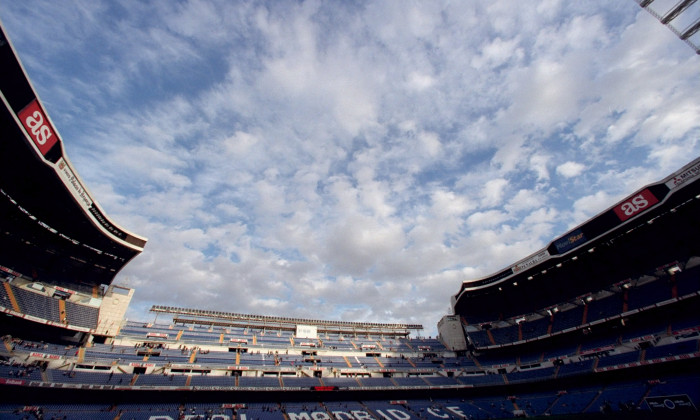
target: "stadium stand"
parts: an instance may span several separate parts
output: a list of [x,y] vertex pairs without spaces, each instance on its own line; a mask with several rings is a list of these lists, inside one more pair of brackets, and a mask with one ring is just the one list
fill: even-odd
[[[700,397],[700,225],[700,158],[660,181],[647,186],[550,243],[547,247],[485,278],[464,281],[452,301],[451,314],[440,320],[438,338],[420,337],[422,325],[299,319],[154,305],[152,322],[126,321],[124,315],[133,291],[112,284],[116,274],[144,249],[146,240],[121,228],[105,216],[83,185],[77,197],[75,170],[65,156],[60,136],[51,125],[3,29],[0,35],[0,88],[4,100],[0,112],[0,122],[4,135],[0,156],[9,156],[0,186],[0,308],[4,322],[0,323],[0,418],[131,419],[161,420],[187,418],[258,420],[376,420],[509,418],[530,416],[627,414],[631,418],[696,416]],[[28,110],[48,121],[57,142],[47,145],[37,143],[26,125]]]

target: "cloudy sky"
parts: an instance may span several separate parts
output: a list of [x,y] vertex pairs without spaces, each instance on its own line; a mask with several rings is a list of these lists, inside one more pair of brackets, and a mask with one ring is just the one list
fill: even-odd
[[649,182],[657,181],[700,155],[700,56],[633,1],[370,1],[366,2],[274,1],[5,1],[0,2],[0,17],[65,145],[66,153],[92,193],[115,222],[149,240],[145,250],[117,276],[116,282],[137,289],[128,316],[141,320],[153,319],[147,309],[156,304],[249,313],[357,321],[421,323],[431,336],[462,281],[488,275],[544,247],[548,242]]

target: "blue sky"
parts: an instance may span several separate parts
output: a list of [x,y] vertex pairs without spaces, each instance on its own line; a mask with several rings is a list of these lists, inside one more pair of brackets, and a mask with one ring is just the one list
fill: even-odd
[[0,5],[0,17],[65,145],[68,156],[94,196],[116,223],[149,239],[146,249],[119,274],[115,282],[137,289],[128,316],[142,320],[153,318],[146,311],[155,304],[250,313],[356,321],[422,323],[431,336],[462,281],[488,275],[542,248],[555,237],[600,212],[643,185],[671,173],[700,155],[700,56],[632,1],[298,2],[176,1],[4,1]]

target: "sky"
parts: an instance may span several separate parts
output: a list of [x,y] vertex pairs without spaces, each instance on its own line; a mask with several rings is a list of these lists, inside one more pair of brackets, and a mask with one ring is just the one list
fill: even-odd
[[545,247],[549,242],[647,184],[659,180],[700,155],[700,56],[632,0],[553,1],[206,1],[1,1],[0,17],[44,106],[63,140],[66,154],[94,197],[116,224],[149,239],[144,251],[119,272],[114,282],[136,289],[127,317],[142,321],[154,319],[148,311],[153,304],[244,313],[318,319],[423,324],[422,336],[436,336],[438,319],[450,312],[450,297],[458,292],[462,281],[487,276]]

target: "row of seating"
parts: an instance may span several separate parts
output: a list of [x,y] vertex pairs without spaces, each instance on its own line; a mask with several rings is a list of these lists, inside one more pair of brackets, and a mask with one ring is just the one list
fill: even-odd
[[[275,374],[268,376],[241,376],[236,381],[231,377],[218,374],[196,374],[172,374],[164,370],[151,374],[135,374],[121,373],[110,370],[86,371],[82,369],[65,370],[47,369],[46,380],[50,383],[119,385],[187,386],[233,386],[298,387],[327,385],[361,387],[388,387],[403,386],[468,385],[475,386],[539,381],[577,374],[590,373],[597,369],[639,362],[660,360],[668,357],[686,355],[693,358],[700,354],[700,339],[673,342],[655,347],[623,352],[606,352],[576,361],[572,359],[563,364],[525,369],[517,369],[515,365],[508,366],[508,370],[500,374],[485,375],[476,370],[451,372],[450,376],[436,374],[417,377],[369,377],[369,370],[352,378],[288,376]],[[44,380],[36,369],[30,370],[30,375],[26,374],[27,368],[0,366],[0,377],[12,378],[19,376],[19,372],[29,380],[40,381]]]
[[[11,267],[14,273],[1,272],[0,275],[5,278],[14,278],[19,274],[20,279],[31,282],[37,281],[43,284],[49,284],[53,286],[58,286],[63,288],[90,296],[100,291],[96,284],[85,283],[74,277],[70,273],[54,271],[48,272],[37,268],[33,261],[22,258],[7,258],[6,261],[12,261]],[[17,252],[20,250],[9,250],[5,247],[4,252]],[[79,258],[81,256],[73,255]]]
[[700,266],[669,276],[662,276],[653,281],[627,288],[620,288],[614,292],[599,293],[597,297],[591,296],[577,301],[559,305],[556,310],[542,309],[540,313],[523,315],[508,322],[498,320],[483,324],[480,328],[474,326],[465,326],[465,332],[471,344],[477,349],[536,339],[576,328],[580,328],[598,321],[620,316],[625,313],[646,308],[670,299],[697,294],[700,289]]
[[[596,337],[566,346],[557,347],[545,350],[538,347],[521,351],[516,350],[504,352],[487,352],[474,356],[473,359],[485,368],[496,366],[525,366],[552,360],[582,357],[593,355],[601,356],[607,353],[615,353],[619,348],[626,354],[630,348],[638,349],[638,343],[634,341],[621,341],[621,335],[611,334],[600,337]],[[636,361],[647,361],[659,358],[684,354],[694,354],[698,352],[697,343],[700,332],[693,333],[675,336],[681,341],[677,342],[673,340],[673,336],[669,337],[654,344],[659,339],[659,335],[647,343],[643,358]],[[700,323],[695,327],[700,331]]]
[[[15,286],[3,280],[0,284],[0,306],[28,315],[56,323],[92,329],[96,328],[98,320],[99,308],[80,304],[69,301],[65,301],[37,292],[30,291],[20,287]],[[61,308],[61,304],[65,305],[65,312],[62,317]]]
[[[415,368],[420,369],[474,369],[477,363],[484,368],[502,365],[527,365],[544,361],[584,355],[599,349],[625,345],[635,345],[635,340],[627,340],[615,332],[610,335],[581,337],[578,342],[567,346],[553,346],[544,350],[519,351],[516,355],[512,353],[503,354],[490,352],[470,357],[390,357],[386,356],[366,357],[362,355],[346,356],[327,354],[319,356],[306,356],[299,354],[275,354],[262,352],[238,353],[223,351],[198,352],[192,349],[187,350],[164,348],[152,349],[137,347],[99,344],[86,348],[84,358],[86,362],[109,364],[115,360],[140,362],[141,361],[161,366],[173,363],[186,363],[195,362],[212,368],[239,365],[251,367],[278,366],[312,366],[336,368],[357,368],[362,367],[375,369],[382,368],[411,370]],[[684,317],[679,317],[677,325],[681,328],[692,326],[696,329],[700,329],[700,315],[691,313]],[[77,351],[60,346],[41,350],[59,355],[71,355]],[[654,329],[659,335],[666,334],[669,327],[660,320],[659,325]],[[648,331],[642,331],[638,334],[627,334],[638,338]],[[650,347],[648,354],[655,354],[657,347]]]
[[400,352],[418,351],[423,348],[429,351],[443,351],[446,347],[436,338],[390,338],[379,335],[359,335],[350,337],[336,333],[320,333],[317,338],[297,338],[292,331],[282,330],[199,325],[165,324],[145,324],[132,321],[128,321],[121,329],[120,336],[138,340],[149,340],[149,334],[162,334],[167,335],[167,341],[173,341],[177,339],[177,343],[194,344],[220,344],[236,346],[240,343],[251,346],[255,345],[259,346],[283,348],[289,347],[292,342],[298,347],[312,342],[315,347],[354,350],[361,349],[362,344],[373,345],[377,348]]
[[[654,413],[659,416],[684,415],[683,407],[673,407],[665,408],[650,404],[653,400],[682,395],[681,400],[697,405],[700,399],[700,377],[696,373],[677,377],[662,378],[654,381],[631,381],[605,386],[582,386],[552,391],[526,392],[499,396],[469,397],[458,399],[411,399],[398,401],[376,400],[268,402],[262,403],[239,401],[233,405],[228,401],[179,404],[154,402],[146,403],[133,402],[113,405],[58,403],[28,406],[10,403],[0,404],[0,417],[12,420],[30,417],[49,418],[62,418],[67,420],[128,418],[132,419],[169,418],[174,420],[186,416],[223,419],[244,418],[266,420],[350,418],[393,418],[409,420],[435,420],[449,418],[462,418],[475,419],[528,417],[602,413],[611,415],[636,413],[641,414]],[[691,413],[694,408],[688,407],[684,414]]]

